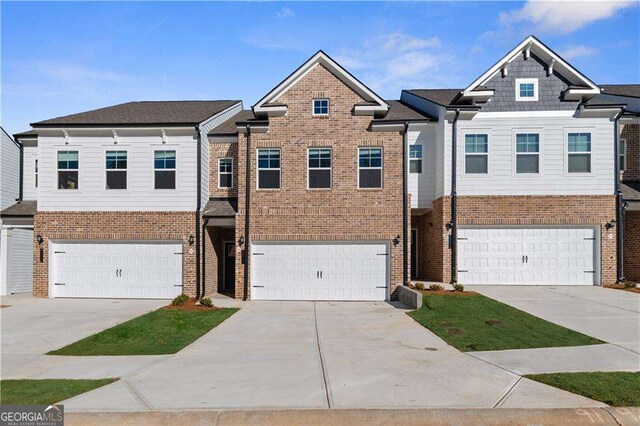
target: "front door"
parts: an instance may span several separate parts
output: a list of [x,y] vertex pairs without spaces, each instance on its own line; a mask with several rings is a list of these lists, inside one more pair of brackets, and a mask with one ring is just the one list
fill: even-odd
[[224,258],[223,281],[223,290],[228,291],[232,291],[235,287],[235,242],[224,242]]
[[411,233],[411,279],[417,279],[418,274],[417,267],[417,230],[412,228]]

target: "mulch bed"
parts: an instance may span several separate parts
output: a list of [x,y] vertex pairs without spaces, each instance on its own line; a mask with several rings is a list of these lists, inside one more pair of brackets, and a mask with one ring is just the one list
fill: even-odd
[[426,289],[422,290],[419,290],[411,285],[410,288],[423,294],[432,295],[456,296],[468,296],[477,295],[478,293],[471,291],[465,291],[467,290],[461,292],[452,290],[434,290],[436,291]]
[[623,284],[608,284],[603,286],[606,288],[609,288],[622,290],[626,291],[640,294],[640,288],[637,287],[625,288]]
[[163,308],[166,309],[171,310],[192,311],[213,311],[223,309],[215,306],[211,307],[206,307],[202,305],[196,305],[196,299],[192,298],[187,301],[184,305],[178,306],[168,305]]

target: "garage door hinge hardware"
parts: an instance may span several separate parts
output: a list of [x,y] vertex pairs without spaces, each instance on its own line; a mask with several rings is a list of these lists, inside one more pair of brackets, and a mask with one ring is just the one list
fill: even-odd
[[382,288],[386,289],[388,287],[386,286],[376,286],[376,288]]
[[174,285],[174,287],[183,287],[183,285],[181,284],[177,285]]
[[264,255],[264,253],[253,253],[253,255]]
[[458,270],[458,272],[470,272],[467,270]]
[[180,255],[184,254],[181,252],[174,252],[174,254]]
[[584,238],[584,240],[594,240],[597,238]]
[[259,286],[254,285],[254,286],[251,287],[255,288],[264,288],[264,286]]
[[67,285],[64,283],[54,283],[54,285]]
[[468,238],[460,237],[456,239],[460,240],[468,240]]
[[584,273],[594,273],[597,271],[584,271]]
[[55,254],[59,254],[57,253],[63,254],[67,252],[64,251],[54,251]]
[[380,254],[376,254],[379,256],[388,256],[388,253],[378,253]]

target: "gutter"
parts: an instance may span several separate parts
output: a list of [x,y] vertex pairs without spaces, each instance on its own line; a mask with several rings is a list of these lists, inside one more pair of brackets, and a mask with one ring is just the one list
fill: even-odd
[[197,179],[196,203],[195,220],[195,246],[196,254],[195,252],[196,262],[196,299],[200,299],[201,294],[200,290],[201,284],[201,274],[200,251],[200,220],[201,198],[201,155],[202,157],[201,148],[201,135],[199,123],[195,128],[197,135],[197,163],[196,167]]
[[407,285],[408,281],[408,220],[407,213],[408,215],[407,196],[407,182],[408,178],[407,171],[407,154],[408,134],[409,122],[405,122],[403,136],[403,147],[402,151],[403,155],[402,167],[403,175],[403,245],[403,285]]
[[622,198],[622,194],[619,164],[619,120],[625,110],[622,109],[614,118],[614,170],[615,184],[616,206],[616,222],[617,226],[616,231],[616,247],[617,273],[616,282],[620,283],[625,281],[624,272],[624,232],[625,210],[626,204]]
[[245,189],[245,207],[244,246],[243,250],[244,272],[244,290],[243,299],[245,302],[248,298],[249,276],[249,264],[248,247],[250,243],[249,239],[250,227],[250,216],[249,212],[250,202],[250,191],[251,187],[250,176],[251,150],[251,129],[250,124],[246,123],[246,153]]
[[451,234],[450,238],[451,252],[451,276],[450,283],[453,284],[457,283],[458,279],[457,270],[457,123],[460,113],[460,109],[456,109],[452,124],[452,166],[451,189],[451,219],[450,224]]

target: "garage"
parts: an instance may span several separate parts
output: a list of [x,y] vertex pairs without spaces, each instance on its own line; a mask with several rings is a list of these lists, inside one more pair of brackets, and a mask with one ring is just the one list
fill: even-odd
[[346,301],[383,301],[388,299],[389,253],[388,243],[383,242],[344,242],[334,243],[282,242],[254,242],[251,247],[251,299],[256,300],[323,300]]
[[92,241],[72,242],[50,242],[50,297],[105,298],[141,298],[170,299],[182,293],[182,244],[177,242],[98,242]]
[[598,243],[598,233],[594,227],[462,227],[458,234],[458,276],[459,282],[463,284],[547,285],[593,285],[599,282]]
[[[2,234],[0,242],[0,263],[4,266],[0,266],[0,294],[5,295],[20,293],[31,292],[33,285],[33,230],[29,228],[22,228],[16,227],[12,228],[6,227],[2,229]],[[6,271],[2,270],[6,267]]]

